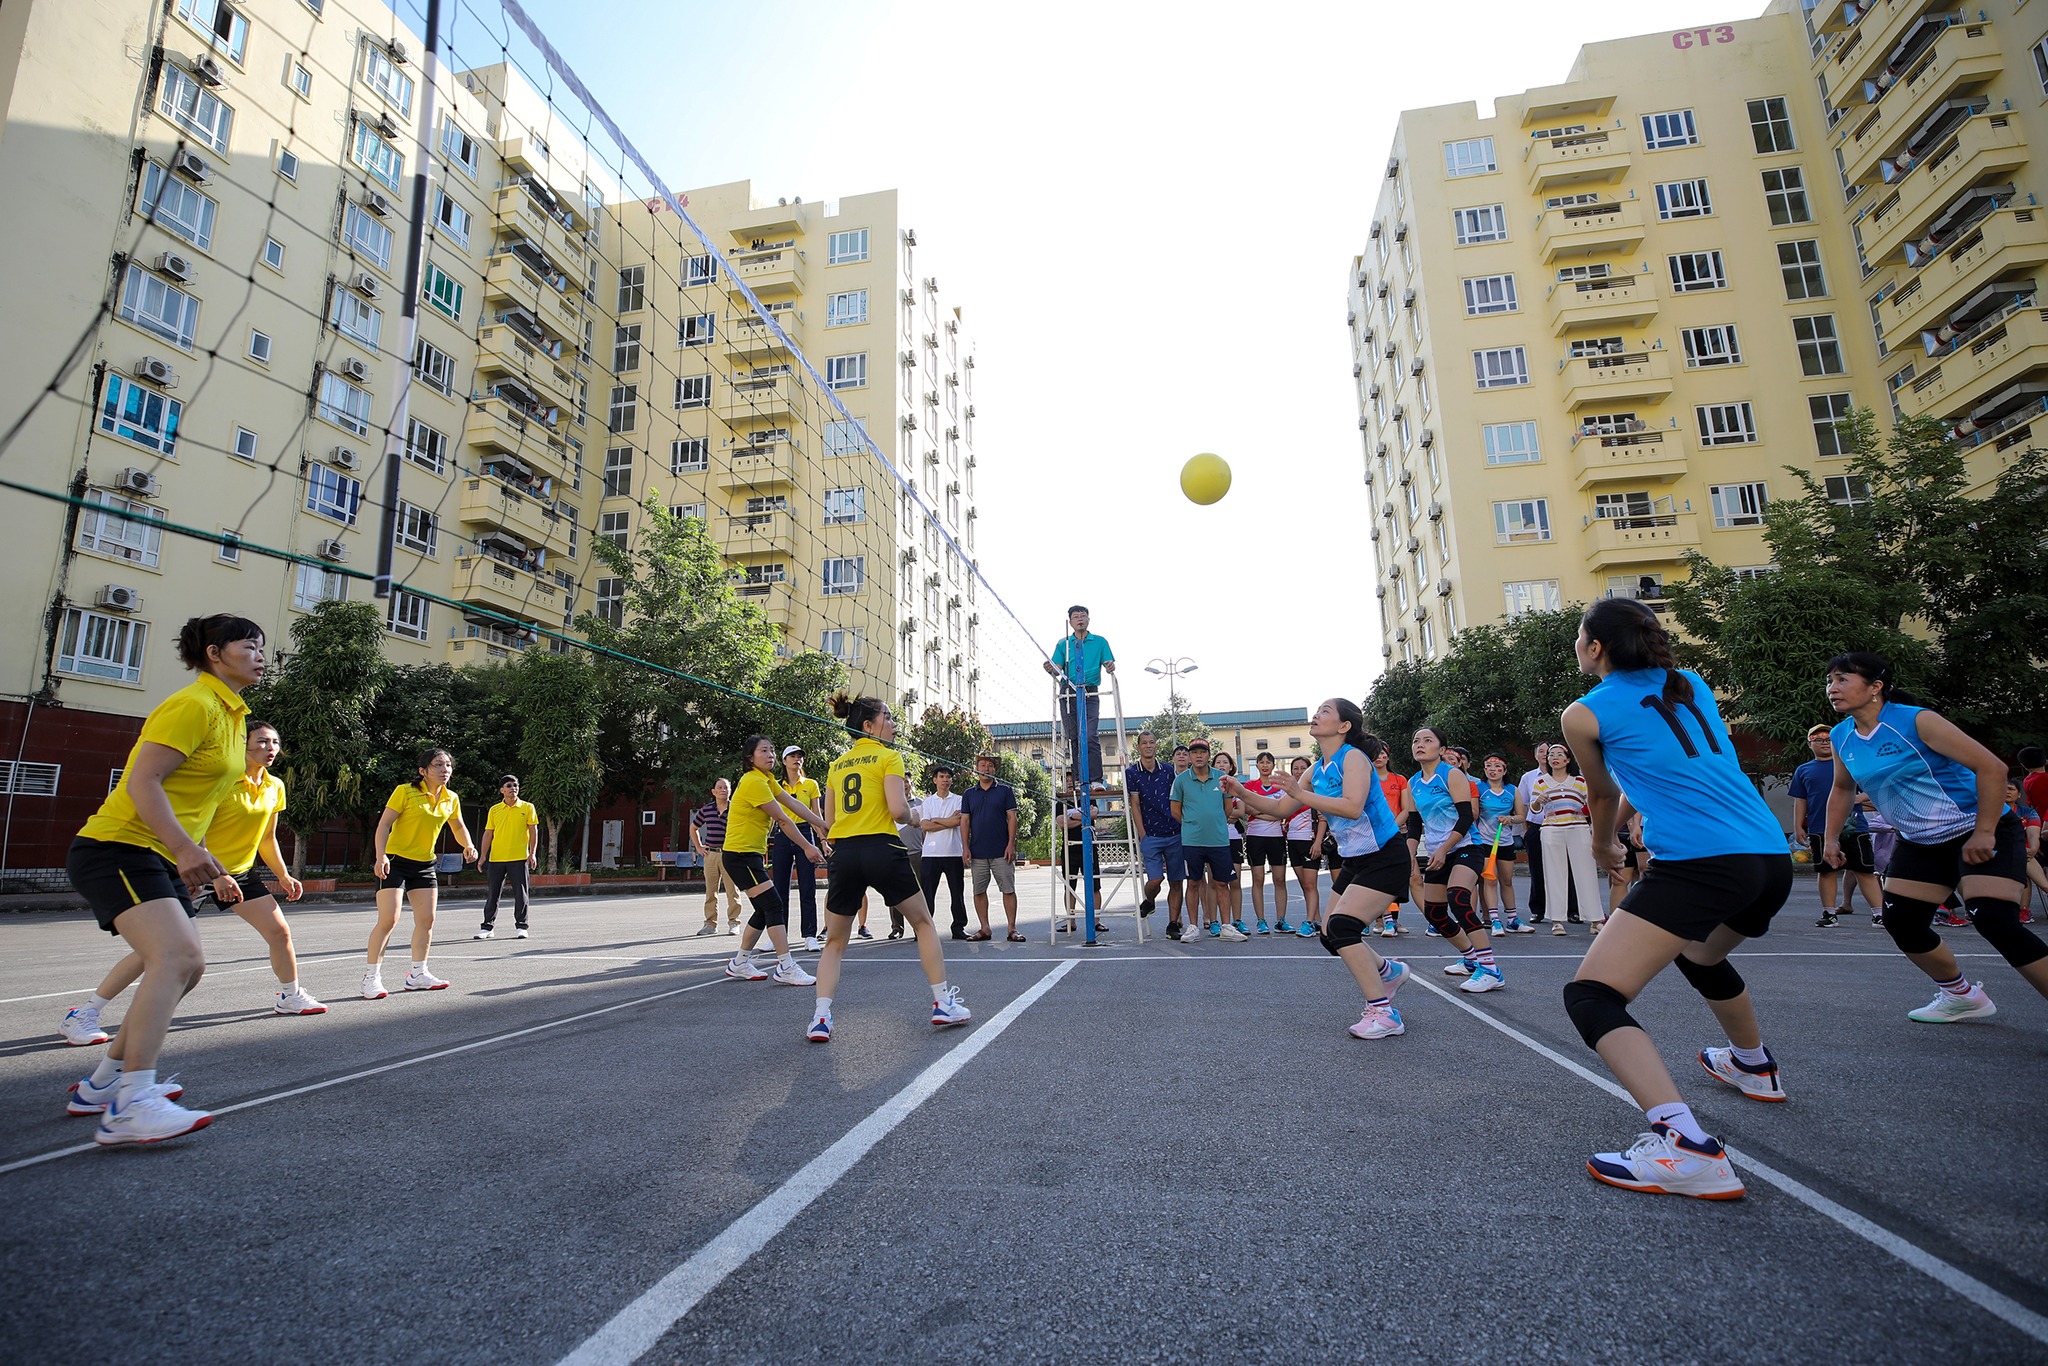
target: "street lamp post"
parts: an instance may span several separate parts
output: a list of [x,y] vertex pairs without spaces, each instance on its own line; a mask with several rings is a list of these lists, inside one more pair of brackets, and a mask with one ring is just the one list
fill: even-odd
[[[1178,698],[1177,677],[1197,671],[1198,665],[1187,656],[1173,659],[1153,659],[1144,668],[1146,673],[1167,678],[1169,685],[1169,702]],[[1178,747],[1178,716],[1175,712],[1173,744]]]

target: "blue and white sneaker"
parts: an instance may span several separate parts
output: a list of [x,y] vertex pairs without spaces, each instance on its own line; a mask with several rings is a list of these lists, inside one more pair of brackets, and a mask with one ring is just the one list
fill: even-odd
[[971,1013],[961,999],[957,988],[949,986],[943,997],[934,1001],[931,1020],[935,1027],[955,1026],[966,1023],[972,1019]]
[[1462,956],[1442,969],[1444,975],[1455,977],[1468,977],[1474,969],[1474,963],[1468,958]]
[[1233,928],[1241,935],[1248,935],[1244,920],[1238,919],[1232,922]]
[[1220,938],[1222,925],[1220,921],[1212,921],[1207,924],[1206,931],[1209,937],[1216,938]]
[[[66,1112],[75,1116],[99,1115],[106,1112],[111,1104],[118,1088],[118,1080],[109,1083],[104,1087],[95,1086],[89,1075],[70,1085]],[[157,1084],[154,1091],[165,1099],[174,1101],[184,1094],[184,1089],[173,1077]]]
[[806,1032],[806,1039],[814,1042],[829,1042],[832,1034],[832,1020],[829,1012],[822,1012],[815,1015]]
[[1459,984],[1458,990],[1466,993],[1477,994],[1500,989],[1504,984],[1504,976],[1496,966],[1474,965],[1465,981]]
[[60,1034],[70,1046],[85,1046],[108,1042],[110,1037],[100,1026],[100,1011],[97,1007],[87,1005],[70,1008],[60,1025]]
[[1492,918],[1490,925],[1490,930],[1493,935],[1501,935],[1507,932],[1501,918],[1497,916]]
[[1320,928],[1312,922],[1304,920],[1295,931],[1298,937],[1312,939],[1320,936]]
[[1437,931],[1432,926],[1425,925],[1425,934],[1429,937],[1441,937]]
[[[1256,933],[1262,935],[1271,934],[1271,929],[1268,922],[1265,919],[1261,918],[1256,921]],[[1240,922],[1239,927],[1242,931],[1242,923]]]
[[[1283,935],[1295,933],[1295,927],[1282,918],[1274,924],[1273,928],[1276,933]],[[1261,932],[1266,932],[1262,927]]]

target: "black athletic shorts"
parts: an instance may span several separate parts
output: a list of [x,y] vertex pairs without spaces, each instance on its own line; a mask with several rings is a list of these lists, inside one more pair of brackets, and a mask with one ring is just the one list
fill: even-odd
[[[1839,842],[1845,861],[1840,871],[1856,874],[1875,873],[1874,842],[1870,832],[1845,832],[1840,838]],[[1824,836],[1809,834],[1808,841],[1813,866],[1822,873],[1832,871],[1823,860]]]
[[1687,860],[1653,859],[1621,903],[1621,909],[1683,939],[1702,942],[1722,924],[1749,938],[1762,937],[1790,894],[1793,872],[1789,854],[1730,854]]
[[1441,867],[1432,869],[1427,866],[1428,859],[1418,854],[1418,861],[1423,865],[1423,879],[1426,885],[1447,885],[1456,868],[1465,867],[1482,874],[1490,847],[1468,844],[1452,852]]
[[388,855],[389,871],[380,883],[380,890],[402,890],[435,889],[438,884],[434,859],[420,860]]
[[746,893],[773,880],[766,866],[764,853],[724,850],[722,854],[722,865],[725,873],[742,892]]
[[1333,896],[1340,896],[1350,885],[1357,884],[1388,895],[1397,903],[1407,895],[1412,858],[1407,850],[1398,842],[1366,854],[1341,858],[1332,879]]
[[1269,866],[1277,870],[1284,869],[1288,860],[1288,842],[1285,835],[1253,835],[1247,834],[1243,842],[1244,862],[1247,867],[1262,867]]
[[1296,869],[1313,871],[1319,869],[1321,861],[1313,841],[1308,839],[1286,839],[1286,844],[1289,862]]
[[67,855],[67,872],[74,889],[87,900],[101,928],[117,935],[116,918],[123,912],[143,903],[170,898],[180,902],[189,917],[197,914],[196,907],[173,862],[147,847],[78,837],[73,840]]
[[829,862],[826,912],[831,915],[852,917],[859,912],[870,889],[878,893],[887,906],[894,907],[922,893],[906,847],[897,835],[852,835],[835,841]]
[[266,881],[257,865],[233,877],[245,903],[277,895]]
[[1888,878],[1954,888],[1963,877],[1986,877],[2023,882],[2027,881],[2025,825],[2017,815],[2009,811],[2002,815],[1994,831],[1994,855],[1983,864],[1966,864],[1961,855],[1971,831],[1937,844],[1921,844],[1899,836],[1884,874]]

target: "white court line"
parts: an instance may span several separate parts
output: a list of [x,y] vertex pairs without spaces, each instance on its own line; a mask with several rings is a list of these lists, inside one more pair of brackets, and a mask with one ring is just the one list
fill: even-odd
[[895,1095],[611,1319],[563,1359],[563,1366],[627,1366],[654,1347],[663,1335],[724,1280],[743,1265],[852,1168],[867,1153],[1080,963],[1071,959],[1060,964],[930,1066]]
[[[2035,1340],[2048,1345],[2048,1316],[2039,1314],[1938,1257],[1772,1167],[1730,1146],[1727,1154],[1744,1169],[1818,1213],[1999,1318]],[[1601,1076],[1431,982],[1416,977],[1417,985],[1636,1109],[1627,1091],[1607,1077]]]
[[[712,986],[727,980],[722,977],[634,999],[444,1049],[225,1106],[210,1112],[216,1117],[261,1106],[519,1038],[642,1005],[646,1005]],[[100,1144],[88,1142],[0,1165],[0,1175],[86,1152],[99,1150]]]

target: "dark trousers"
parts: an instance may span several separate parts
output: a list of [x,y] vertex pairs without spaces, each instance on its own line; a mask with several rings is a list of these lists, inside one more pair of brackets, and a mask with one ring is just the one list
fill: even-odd
[[[1061,691],[1062,724],[1068,736],[1076,742],[1085,735],[1087,743],[1087,763],[1086,778],[1090,783],[1103,781],[1103,756],[1100,727],[1101,718],[1098,689],[1092,686],[1079,689],[1087,713],[1085,724],[1077,714],[1077,695],[1072,683],[1063,683]],[[1078,761],[1080,751],[1077,746],[1073,751]]]
[[[769,848],[771,879],[776,892],[787,902],[793,871],[800,896],[800,931],[804,938],[815,937],[818,931],[816,898],[817,884],[817,868],[778,827],[771,832]],[[799,828],[807,839],[812,838],[809,826],[801,823]]]
[[501,893],[509,886],[511,893],[516,927],[525,928],[528,922],[528,864],[522,861],[486,862],[487,892],[482,914],[482,925],[486,930],[492,928],[498,909]]
[[963,932],[968,921],[964,891],[964,858],[959,856],[938,856],[924,855],[921,860],[920,883],[930,913],[936,919],[938,908],[936,893],[942,879],[950,890],[952,905],[951,929],[956,933]]
[[[1521,849],[1530,870],[1531,886],[1528,898],[1529,918],[1533,921],[1544,920],[1547,915],[1541,827],[1531,824]],[[1579,919],[1580,911],[1575,888],[1568,882],[1568,896],[1567,917],[1572,920]]]

